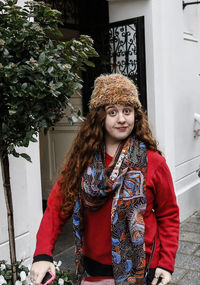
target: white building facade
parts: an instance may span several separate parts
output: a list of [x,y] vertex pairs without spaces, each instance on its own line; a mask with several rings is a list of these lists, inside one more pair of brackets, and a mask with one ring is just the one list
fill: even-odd
[[[109,13],[110,23],[140,16],[144,16],[145,24],[145,46],[146,68],[147,104],[148,118],[154,135],[159,143],[159,147],[163,153],[171,170],[180,211],[181,222],[200,208],[200,179],[197,175],[197,170],[200,166],[200,130],[200,124],[194,118],[194,113],[200,114],[200,5],[187,5],[184,10],[182,0],[109,0]],[[23,258],[30,264],[35,244],[35,237],[42,215],[42,199],[40,165],[39,144],[32,144],[26,151],[32,158],[32,164],[21,159],[10,158],[11,172],[11,182],[13,193],[15,228],[17,251],[17,260]],[[0,259],[9,259],[7,224],[7,219],[3,191],[0,191],[0,215],[1,219],[0,226]],[[186,0],[187,4],[192,0]]]
[[[199,167],[200,163],[200,136],[194,137],[194,132],[199,133],[200,124],[194,120],[194,113],[200,114],[200,15],[200,5],[188,5],[183,10],[183,2],[179,0],[115,0],[109,0],[109,10],[110,22],[120,21],[125,19],[143,16],[145,17],[145,35],[146,57],[147,100],[148,118],[155,136],[159,143],[159,147],[163,152],[172,174],[179,207],[181,220],[185,219],[195,211],[200,208],[200,180],[197,175],[196,171]],[[188,3],[193,1],[184,1]]]

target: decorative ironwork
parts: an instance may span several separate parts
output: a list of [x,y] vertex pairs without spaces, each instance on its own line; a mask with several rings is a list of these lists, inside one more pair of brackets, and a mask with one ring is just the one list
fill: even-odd
[[121,73],[135,79],[137,78],[137,54],[136,31],[136,26],[133,22],[133,24],[117,26],[118,27],[111,27],[109,31],[109,35],[110,41],[109,39],[110,47],[110,57],[111,71],[117,73]]
[[45,0],[45,4],[46,3],[50,4],[52,8],[57,10],[61,12],[62,14],[62,20],[65,26],[69,26],[72,25],[76,27],[77,26],[78,28],[79,22],[78,0]]
[[137,86],[140,94],[140,100],[144,108],[147,109],[146,82],[145,55],[144,23],[144,17],[139,17],[131,19],[112,23],[105,26],[95,27],[89,29],[87,33],[94,39],[94,44],[99,56],[99,57],[95,59],[95,68],[88,68],[87,73],[83,73],[84,84],[83,85],[83,106],[84,114],[88,113],[88,103],[93,87],[94,79],[102,73],[121,73],[127,76],[133,80]]
[[100,56],[100,64],[97,58],[95,77],[101,73],[120,73],[125,75],[132,79],[138,87],[141,96],[140,98],[144,107],[147,108],[146,93],[146,81],[145,58],[144,26],[144,17],[140,17],[131,19],[113,23],[111,23],[107,26],[102,28],[95,29],[95,31],[91,31],[91,35],[94,39],[95,47]]

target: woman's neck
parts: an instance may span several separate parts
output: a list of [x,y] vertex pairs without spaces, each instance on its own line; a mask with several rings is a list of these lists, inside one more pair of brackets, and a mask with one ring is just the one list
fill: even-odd
[[112,157],[114,157],[115,154],[117,150],[120,143],[119,142],[117,143],[106,143],[106,153]]

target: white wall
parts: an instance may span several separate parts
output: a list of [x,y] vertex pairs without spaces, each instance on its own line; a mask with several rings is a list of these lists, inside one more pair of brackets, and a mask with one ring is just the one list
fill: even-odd
[[[199,42],[184,41],[185,17],[186,8],[183,12],[182,5],[182,1],[176,0],[121,0],[115,1],[113,0],[109,2],[109,8],[110,22],[113,22],[141,16],[145,17],[146,66],[147,86],[148,119],[161,149],[165,156],[173,177],[177,197],[180,208],[181,220],[185,219],[196,210],[200,208],[199,202],[200,194],[200,181],[195,171],[200,163],[200,137],[194,140],[193,133],[194,121],[193,116],[194,112],[200,113],[199,77],[200,55]],[[198,16],[200,12],[192,12]],[[193,20],[191,25],[196,27]],[[194,9],[200,9],[197,5]],[[197,35],[197,29],[195,29],[195,35]],[[197,16],[196,21],[200,20]]]
[[[26,152],[32,157],[32,163],[25,161],[25,159],[19,158],[9,157],[10,165],[10,171],[11,185],[13,197],[14,217],[17,259],[20,260],[25,259],[26,263],[32,263],[32,257],[35,245],[35,237],[42,215],[42,211],[41,188],[39,148],[39,143],[31,143],[28,149],[21,148],[19,152]],[[9,246],[8,241],[7,218],[7,213],[5,205],[5,200],[3,191],[0,191],[0,215],[1,219],[0,226],[0,260],[4,259],[9,261]],[[0,189],[3,190],[2,177],[0,174]]]
[[[166,75],[164,61],[165,59],[163,55],[167,47],[165,44],[166,36],[163,32],[165,21],[163,21],[163,12],[161,2],[163,1],[133,0],[125,0],[123,1],[111,1],[109,4],[109,8],[110,22],[113,22],[141,16],[145,16],[145,34],[146,56],[147,93],[148,118],[154,134],[159,142],[160,149],[164,152],[170,166],[172,172],[174,173],[173,167],[174,163],[173,159],[174,155],[174,146],[170,146],[170,152],[167,151],[167,147],[172,144],[174,134],[173,127],[173,106],[171,106],[167,112],[165,106],[171,103],[170,96],[174,96],[163,88]],[[170,86],[168,84],[167,90]],[[170,138],[168,134],[168,133],[170,133]],[[166,142],[169,141],[169,144]]]
[[[66,159],[65,157],[72,145],[73,141],[77,134],[80,127],[80,122],[75,123],[72,125],[69,123],[66,117],[62,118],[53,128],[50,128],[46,136],[42,133],[40,133],[40,148],[41,170],[42,192],[42,199],[47,200],[53,186],[55,182],[58,178],[60,174],[60,170],[62,166]],[[75,108],[82,110],[82,102],[81,98],[79,94],[74,94],[70,99],[70,101]],[[70,111],[68,107],[65,111],[67,116],[70,116]]]
[[[200,8],[199,4],[195,5],[189,5],[185,7],[184,12],[184,32],[192,34],[193,37],[197,39],[199,39],[200,35],[200,28],[199,30],[200,24]],[[185,3],[193,2],[195,1],[193,0],[187,0],[187,2],[185,0]]]
[[176,186],[179,204],[182,210],[182,218],[185,218],[195,210],[200,208],[200,180],[197,176],[196,170],[200,167],[200,137],[194,138],[194,129],[200,129],[200,125],[194,122],[194,114],[195,112],[200,114],[200,44],[200,5],[192,5],[186,7],[183,12],[183,19],[184,25],[183,32],[190,32],[188,37],[185,33],[182,43],[181,56],[182,60],[181,69],[182,67],[180,87],[181,92],[175,97],[175,113],[179,114],[176,119],[175,124],[176,135],[175,139],[176,151],[175,155],[176,169]]

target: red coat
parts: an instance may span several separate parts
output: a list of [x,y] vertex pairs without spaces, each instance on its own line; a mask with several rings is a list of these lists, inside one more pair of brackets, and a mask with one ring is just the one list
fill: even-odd
[[[179,210],[176,201],[173,184],[170,172],[164,157],[153,151],[147,150],[147,156],[148,162],[147,166],[146,181],[147,190],[146,194],[147,202],[147,206],[144,218],[145,224],[145,247],[148,261],[151,251],[155,235],[156,237],[156,247],[150,267],[154,268],[158,266],[174,272],[174,266],[176,253],[178,246],[179,222]],[[94,212],[87,210],[85,211],[86,219],[84,237],[84,254],[89,257],[103,264],[112,264],[111,249],[111,223],[110,214],[112,202],[111,197],[106,204],[99,210]],[[53,188],[48,199],[47,208],[44,214],[37,236],[37,244],[34,256],[35,260],[51,260],[53,249],[58,236],[64,224],[69,217],[61,217],[59,211],[62,200],[62,195],[56,182]],[[112,158],[107,155],[106,160],[107,165]]]

